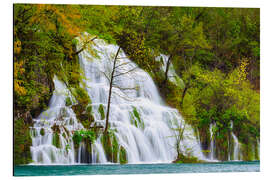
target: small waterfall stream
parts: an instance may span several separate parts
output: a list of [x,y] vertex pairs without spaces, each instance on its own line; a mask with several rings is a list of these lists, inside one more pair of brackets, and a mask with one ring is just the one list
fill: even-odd
[[[120,87],[129,88],[125,91],[118,88],[113,88],[109,123],[111,129],[115,130],[115,136],[120,147],[125,149],[128,163],[168,163],[176,159],[177,154],[175,148],[176,139],[174,129],[178,127],[183,128],[185,123],[184,120],[177,110],[169,107],[163,102],[153,81],[149,75],[138,67],[134,72],[125,74],[117,77],[114,82],[116,86]],[[33,164],[66,164],[83,163],[82,159],[86,158],[84,154],[84,145],[81,143],[76,157],[75,149],[72,138],[73,132],[84,128],[77,119],[71,107],[65,106],[66,97],[72,98],[70,93],[65,85],[55,77],[54,80],[55,90],[49,104],[49,108],[45,111],[36,119],[31,132],[33,143],[31,149]],[[85,75],[86,90],[91,99],[91,104],[95,123],[104,127],[105,125],[105,120],[101,120],[101,116],[98,109],[102,103],[105,113],[107,104],[109,87],[109,82],[104,74],[110,74],[112,67],[112,61],[118,48],[118,45],[111,45],[106,43],[102,40],[96,39],[93,47],[97,53],[97,57],[88,52],[84,51],[79,54],[80,65]],[[181,150],[185,155],[190,154],[200,159],[206,159],[203,154],[199,143],[191,126],[185,125],[184,136],[181,142]],[[92,145],[91,159],[92,163],[108,163],[100,137]],[[116,73],[119,74],[138,66],[128,59],[123,51],[120,51],[119,58],[119,63],[127,64],[118,69]],[[56,130],[59,135],[59,144],[55,135]],[[134,110],[139,114],[139,118],[134,116]],[[115,161],[119,163],[119,153]]]
[[233,156],[234,154],[233,158],[234,156],[233,160],[240,160],[240,150],[239,152],[240,148],[240,145],[237,138],[234,134],[232,131],[232,134],[231,134],[233,138],[234,144]]
[[211,142],[210,140],[210,152],[209,159],[211,160],[215,160],[215,140],[213,132],[213,128],[215,127],[215,124],[211,123],[209,129]]
[[[234,131],[231,131],[231,135],[233,139],[234,144],[233,145],[233,159],[230,158],[229,160],[233,160],[235,161],[240,160],[242,159],[241,155],[242,157],[240,149],[240,144],[238,140],[238,139],[233,132]],[[233,123],[231,120],[231,129],[233,129]]]

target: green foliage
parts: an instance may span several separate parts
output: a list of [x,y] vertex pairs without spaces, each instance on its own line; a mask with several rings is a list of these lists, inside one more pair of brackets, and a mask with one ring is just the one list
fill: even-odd
[[[256,143],[255,141],[256,137],[259,137],[259,94],[255,91],[252,88],[249,81],[241,76],[241,68],[237,68],[226,76],[220,71],[216,69],[212,71],[206,70],[198,65],[191,66],[190,72],[185,73],[183,76],[184,80],[189,78],[189,96],[187,96],[184,103],[188,102],[188,106],[184,105],[182,111],[185,112],[187,117],[196,117],[195,120],[189,122],[200,129],[200,134],[204,134],[209,137],[204,131],[208,131],[210,123],[215,123],[214,134],[216,141],[217,148],[224,150],[216,153],[220,159],[226,159],[228,153],[227,151],[228,147],[229,135],[232,130],[235,133],[241,143],[247,144],[251,142]],[[234,125],[233,129],[231,129],[231,121]],[[190,111],[190,106],[193,106],[193,111]],[[190,114],[186,113],[190,112]]]
[[94,120],[94,117],[92,113],[92,106],[90,105],[89,104],[86,108],[85,106],[87,105],[83,104],[75,104],[77,105],[72,105],[71,107],[75,113],[77,118],[84,127],[84,128],[89,129],[91,125]]
[[120,155],[119,159],[120,157],[119,161],[120,159],[120,164],[126,164],[127,162],[127,154],[125,149],[121,146],[120,149],[120,153],[119,151]]
[[101,141],[107,158],[109,162],[114,162],[116,163],[118,158],[119,150],[119,145],[115,134],[116,130],[112,129],[108,129],[107,133],[104,133],[101,137]]
[[136,107],[133,106],[133,110],[131,114],[130,112],[131,123],[137,127],[144,128],[144,124],[141,119],[140,115],[136,108]]
[[14,122],[14,164],[16,165],[23,164],[27,164],[31,162],[31,158],[30,147],[32,143],[31,137],[30,136],[30,132],[29,125],[25,123],[23,119],[21,118],[19,119],[15,119]]
[[60,148],[61,148],[60,141],[59,133],[57,132],[56,131],[53,135],[53,142],[52,143],[55,147]]
[[66,106],[68,106],[72,105],[72,102],[70,97],[67,97],[65,101],[66,102]]
[[104,120],[105,119],[105,115],[104,108],[102,104],[100,104],[98,110],[100,114],[101,120]]
[[195,157],[194,157],[190,155],[187,155],[179,154],[178,158],[174,161],[172,162],[175,163],[202,163],[203,161],[197,159],[199,158]]
[[90,105],[86,107],[86,112],[89,114],[93,113],[92,112],[92,106]]
[[73,94],[78,102],[85,107],[90,103],[91,103],[91,102],[90,98],[87,92],[84,88],[80,87],[76,87],[75,89],[72,89]]
[[40,133],[41,136],[44,136],[45,135],[45,131],[44,128],[41,128]]
[[81,142],[83,142],[94,143],[96,139],[96,134],[95,132],[91,130],[87,130],[81,129],[82,130],[75,131],[72,138],[74,143],[75,148],[78,148]]

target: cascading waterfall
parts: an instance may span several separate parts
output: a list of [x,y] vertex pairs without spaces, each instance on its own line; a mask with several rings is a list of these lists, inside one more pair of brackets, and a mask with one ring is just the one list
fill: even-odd
[[210,141],[211,139],[210,144],[210,152],[209,159],[211,160],[215,160],[215,148],[214,135],[213,137],[214,133],[213,135],[213,129],[216,125],[212,123],[211,123],[209,128],[210,136]]
[[240,145],[236,136],[235,136],[233,132],[231,133],[233,134],[231,134],[233,138],[234,144],[234,148],[233,153],[234,157],[233,155],[234,159],[232,160],[240,160],[241,155],[240,154]]
[[[200,159],[205,159],[197,139],[191,126],[185,124],[184,120],[177,110],[169,107],[163,102],[153,81],[149,75],[142,69],[138,68],[131,73],[126,73],[114,79],[114,85],[118,87],[128,88],[125,90],[117,88],[113,88],[109,121],[110,127],[114,132],[119,148],[125,148],[127,163],[167,163],[175,160],[177,155],[175,147],[176,141],[174,128],[185,128],[183,138],[180,143],[181,152],[185,155],[189,154]],[[84,128],[77,119],[71,107],[65,106],[65,98],[71,96],[64,84],[55,77],[54,80],[55,86],[55,90],[51,99],[48,110],[44,111],[35,121],[35,123],[31,131],[33,143],[31,149],[34,164],[67,164],[82,163],[84,144],[80,145],[77,156],[74,149],[72,137],[73,132]],[[105,120],[101,120],[101,115],[98,109],[102,103],[105,113],[108,99],[109,82],[104,74],[111,74],[113,59],[119,46],[106,44],[103,40],[95,39],[92,47],[97,52],[96,57],[84,49],[79,55],[80,64],[85,76],[86,91],[91,99],[92,112],[95,120],[95,124],[105,127]],[[91,163],[108,163],[100,137],[99,136],[93,145],[92,143]],[[119,64],[126,64],[117,69],[116,74],[124,73],[136,67],[136,64],[128,59],[123,51],[120,51],[118,58]],[[55,130],[59,131],[59,146],[55,145]],[[114,161],[119,163],[119,153]],[[44,135],[41,134],[41,129],[44,129]]]
[[[233,145],[233,159],[230,158],[229,160],[233,160],[238,161],[236,160],[241,160],[241,155],[242,157],[240,149],[240,144],[238,140],[238,139],[233,132],[234,131],[231,131],[231,135],[233,139],[234,144]],[[233,129],[233,123],[231,120],[231,129]]]
[[62,82],[57,79],[57,77],[54,77],[54,81],[55,89],[52,97],[49,103],[49,108],[38,116],[38,118],[34,119],[34,124],[30,131],[32,139],[31,153],[34,164],[71,164],[75,163],[74,148],[72,138],[72,131],[78,130],[84,127],[77,121],[76,116],[72,110],[72,109],[65,106],[65,101],[66,97],[71,97],[70,93]]

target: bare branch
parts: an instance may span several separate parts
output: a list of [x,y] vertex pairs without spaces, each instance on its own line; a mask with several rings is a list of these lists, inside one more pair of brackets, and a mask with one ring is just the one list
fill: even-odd
[[129,62],[125,62],[121,64],[115,67],[115,68],[119,68],[121,66],[126,65],[131,63]]
[[85,42],[83,46],[79,51],[75,52],[75,55],[77,55],[83,51],[86,47],[86,45],[92,41],[93,41],[98,38],[97,37],[96,35],[95,37]]
[[112,77],[117,77],[131,72],[137,69],[137,67],[134,68],[128,71],[115,75]]
[[110,83],[111,81],[109,77],[108,77],[106,73],[100,70],[99,70],[102,74],[103,72],[103,74]]
[[124,92],[122,90],[122,93],[124,93],[126,97],[125,97],[114,91],[111,93],[113,93],[122,98],[129,101],[136,101],[136,100],[130,97]]
[[127,88],[123,87],[120,87],[116,85],[114,85],[112,86],[121,90],[136,90],[136,87],[125,87]]
[[128,57],[118,57],[120,58],[116,58],[119,59],[128,59]]

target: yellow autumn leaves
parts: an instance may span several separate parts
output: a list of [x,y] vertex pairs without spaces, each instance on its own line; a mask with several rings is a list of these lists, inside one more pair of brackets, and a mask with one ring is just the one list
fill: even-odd
[[14,89],[15,93],[16,93],[20,95],[24,95],[26,94],[26,90],[23,85],[23,81],[21,80],[19,80],[19,76],[25,72],[25,69],[23,67],[23,61],[18,61],[20,62],[15,62],[14,65]]

